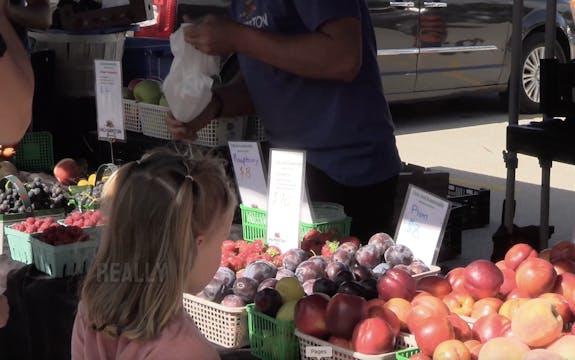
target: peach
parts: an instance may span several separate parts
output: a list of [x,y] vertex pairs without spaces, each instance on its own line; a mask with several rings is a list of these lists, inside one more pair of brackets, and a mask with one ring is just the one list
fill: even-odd
[[447,318],[453,327],[455,335],[455,338],[464,342],[473,339],[473,334],[470,326],[468,322],[455,313],[452,313],[447,316]]
[[549,299],[555,307],[558,313],[562,318],[564,325],[570,322],[572,318],[572,313],[569,307],[569,304],[567,300],[563,295],[555,293],[546,293],[539,296],[539,298]]
[[458,267],[454,268],[448,272],[447,276],[446,276],[451,286],[453,291],[462,290],[464,290],[464,276],[465,268],[463,267]]
[[509,292],[505,299],[507,300],[511,299],[522,298],[526,299],[531,298],[531,297],[527,291],[520,289],[516,288]]
[[575,244],[569,241],[564,240],[557,243],[551,247],[550,254],[550,260],[553,262],[560,259],[566,259],[575,260]]
[[558,354],[547,349],[533,349],[525,353],[521,359],[522,360],[564,360],[564,358]]
[[503,298],[505,298],[512,290],[516,289],[517,286],[516,281],[516,275],[515,271],[510,269],[505,268],[500,271],[502,271],[504,280],[499,290],[499,295]]
[[524,354],[531,350],[528,346],[516,338],[512,337],[496,337],[483,344],[479,353],[478,360],[521,360]]
[[472,308],[471,317],[477,319],[483,316],[488,314],[497,313],[503,302],[501,299],[493,297],[487,297],[489,298],[484,298],[476,301]]
[[516,270],[516,278],[517,288],[526,291],[530,297],[535,297],[547,292],[551,292],[554,288],[557,275],[555,270],[552,264],[545,260],[536,257],[534,258],[528,258],[521,263]]
[[401,330],[408,331],[407,321],[408,317],[411,312],[412,307],[410,302],[402,298],[391,298],[385,303],[384,307],[392,311],[396,315],[400,322]]
[[483,344],[478,340],[474,339],[466,341],[465,340],[464,344],[468,349],[470,353],[471,357],[471,360],[477,360],[479,355],[479,353]]
[[54,175],[58,182],[64,185],[75,185],[76,181],[80,176],[80,171],[77,164],[75,160],[70,158],[64,158],[58,162],[55,166],[53,170]]
[[517,243],[510,248],[506,253],[504,260],[506,267],[511,270],[516,270],[520,264],[528,258],[537,257],[537,253],[529,244],[521,243]]
[[468,349],[462,341],[454,339],[455,340],[447,340],[440,343],[435,349],[433,355],[433,360],[471,360],[471,355]]
[[561,258],[562,259],[552,260],[551,262],[557,274],[560,275],[567,272],[570,273],[575,273],[575,262],[569,259]]
[[529,300],[528,298],[513,298],[515,299],[510,299],[505,301],[501,306],[498,312],[501,315],[506,317],[511,320],[513,316],[521,306]]
[[418,280],[417,285],[417,290],[425,291],[441,299],[446,295],[452,291],[452,287],[447,278],[439,275],[433,275],[424,277]]
[[522,305],[512,317],[511,328],[514,335],[530,347],[545,347],[560,337],[563,329],[563,321],[550,300],[542,298],[538,298],[529,300]]
[[575,360],[575,335],[565,335],[560,338],[548,346],[547,349],[561,356],[566,360]]
[[540,251],[538,257],[544,259],[550,262],[551,250],[550,248],[543,249],[545,250]]
[[448,307],[450,311],[463,316],[470,316],[472,311],[475,300],[471,295],[464,290],[455,290],[445,296],[442,300]]

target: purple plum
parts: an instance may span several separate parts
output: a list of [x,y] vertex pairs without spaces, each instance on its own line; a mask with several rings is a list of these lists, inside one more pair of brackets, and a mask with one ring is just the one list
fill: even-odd
[[380,258],[383,258],[385,252],[390,246],[395,245],[395,242],[391,236],[386,233],[381,232],[373,235],[371,237],[368,242],[369,245],[375,245],[380,255]]
[[216,279],[212,279],[208,284],[202,291],[204,294],[206,299],[218,303],[222,300],[225,295],[226,287],[223,281]]
[[331,280],[333,280],[336,274],[343,270],[345,270],[349,271],[350,267],[346,264],[342,262],[339,262],[335,261],[330,263],[326,266],[325,272],[327,277]]
[[333,281],[329,279],[325,278],[319,278],[321,279],[316,279],[314,283],[313,284],[313,293],[323,293],[331,297],[332,296],[336,293],[338,289],[338,285]]
[[367,267],[362,265],[355,265],[353,268],[352,272],[354,276],[356,281],[359,281],[371,279],[374,277],[373,273],[370,268]]
[[233,293],[238,296],[242,298],[243,301],[247,304],[252,303],[257,292],[258,285],[259,285],[257,281],[251,278],[247,277],[243,277],[235,281],[233,288]]
[[275,288],[275,284],[276,284],[278,280],[275,278],[270,278],[263,280],[259,285],[257,290],[258,292],[264,289],[265,288]]
[[255,280],[259,283],[266,279],[275,277],[277,272],[277,267],[273,264],[269,262],[262,260],[257,260],[246,267],[243,277],[251,278]]
[[242,298],[234,294],[229,294],[224,297],[221,302],[221,305],[228,307],[243,307],[246,305]]
[[283,267],[282,267],[278,269],[275,279],[279,281],[280,280],[283,278],[288,277],[295,277],[295,273],[294,272]]
[[308,261],[314,262],[315,263],[322,267],[322,269],[326,270],[325,269],[328,263],[324,257],[320,255],[316,255],[309,258]]
[[355,255],[355,253],[358,249],[358,247],[352,242],[345,242],[339,246],[337,250],[342,250],[347,252],[351,254],[351,255]]
[[255,311],[266,314],[271,317],[275,317],[278,311],[282,305],[282,299],[281,295],[277,290],[270,288],[266,288],[262,290],[257,292],[254,299],[254,307]]
[[312,295],[314,292],[314,287],[316,282],[322,279],[310,279],[306,281],[305,281],[302,286],[307,296]]
[[408,273],[409,275],[413,275],[415,274],[412,269],[411,269],[409,265],[402,264],[398,264],[392,267],[395,269],[401,269]]
[[417,260],[419,261],[414,261],[409,265],[408,266],[411,271],[415,274],[418,274],[430,271],[430,269],[426,264],[421,261]]
[[344,263],[349,266],[353,265],[355,260],[354,257],[354,253],[349,252],[345,250],[339,249],[332,255],[332,262],[340,262]]
[[378,278],[384,275],[386,271],[390,269],[391,267],[391,265],[387,263],[381,263],[372,269],[374,276],[374,277]]
[[219,267],[217,271],[214,276],[214,279],[217,279],[223,282],[226,287],[231,288],[233,285],[236,279],[236,275],[234,271],[226,267]]
[[365,245],[358,249],[355,255],[355,259],[358,264],[366,267],[370,269],[374,268],[374,267],[380,263],[380,259],[381,257],[375,245]]
[[348,270],[342,270],[336,274],[332,280],[338,285],[340,285],[345,282],[355,281],[354,280],[354,276],[352,272]]
[[283,267],[291,271],[295,271],[298,265],[304,261],[310,258],[310,253],[302,249],[297,248],[295,249],[291,249],[284,253],[283,262]]
[[413,253],[407,246],[399,244],[391,246],[385,251],[384,257],[386,262],[393,266],[400,264],[407,265],[411,264],[413,260]]
[[302,284],[307,280],[320,278],[325,276],[325,272],[322,267],[315,262],[307,260],[299,264],[295,272],[295,275]]

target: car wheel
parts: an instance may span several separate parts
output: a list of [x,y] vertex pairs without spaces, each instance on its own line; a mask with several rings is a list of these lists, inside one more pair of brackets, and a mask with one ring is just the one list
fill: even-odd
[[[544,58],[545,50],[545,33],[536,33],[531,35],[525,40],[523,44],[521,68],[521,79],[519,95],[520,109],[521,113],[535,113],[539,112],[540,92],[540,60]],[[555,41],[555,56],[559,61],[565,63],[566,57],[559,43]]]

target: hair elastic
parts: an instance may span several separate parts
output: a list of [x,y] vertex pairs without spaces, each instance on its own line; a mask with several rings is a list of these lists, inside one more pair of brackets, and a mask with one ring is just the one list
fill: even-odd
[[192,175],[187,175],[184,177],[192,181],[193,183],[195,180]]

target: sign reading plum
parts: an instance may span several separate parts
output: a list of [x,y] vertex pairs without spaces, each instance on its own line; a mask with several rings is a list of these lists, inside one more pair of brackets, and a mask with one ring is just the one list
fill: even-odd
[[395,235],[396,243],[404,245],[412,249],[415,258],[422,260],[428,266],[435,265],[441,245],[450,210],[450,202],[413,185],[409,185],[402,211],[399,224]]

